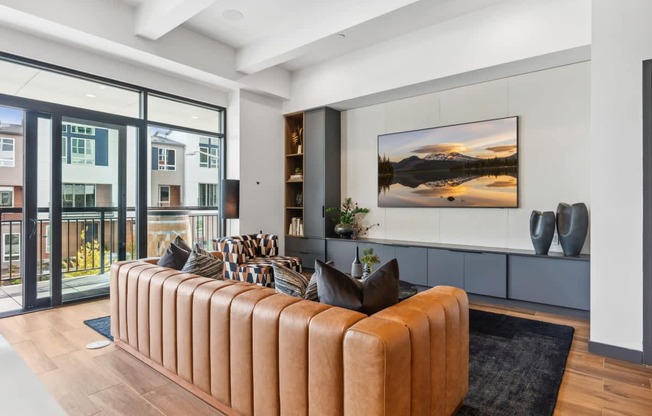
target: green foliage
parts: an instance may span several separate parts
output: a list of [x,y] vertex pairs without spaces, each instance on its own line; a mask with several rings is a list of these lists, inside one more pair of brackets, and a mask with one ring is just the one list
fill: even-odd
[[380,263],[380,259],[378,255],[373,253],[375,252],[374,251],[372,247],[363,250],[363,257],[361,258],[361,262],[367,264],[370,268],[375,264],[376,264]]
[[93,239],[92,241],[86,241],[84,231],[80,232],[80,241],[85,241],[78,249],[76,256],[73,260],[64,261],[62,265],[63,268],[69,270],[76,270],[64,273],[63,277],[69,277],[86,276],[90,274],[95,270],[99,270],[102,258],[104,255],[104,264],[109,267],[110,263],[109,252],[110,251],[106,250],[102,253],[100,250],[100,245],[97,239]]
[[358,214],[365,214],[369,212],[369,208],[360,208],[357,203],[353,203],[352,198],[348,197],[342,202],[341,207],[330,207],[326,209],[326,212],[335,214],[339,218],[338,222],[341,224],[350,224],[355,223],[355,216]]

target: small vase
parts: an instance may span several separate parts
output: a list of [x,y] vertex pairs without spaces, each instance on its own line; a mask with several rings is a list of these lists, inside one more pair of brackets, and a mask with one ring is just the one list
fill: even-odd
[[359,259],[358,248],[356,245],[355,253],[355,257],[351,267],[351,276],[354,278],[359,279],[362,275],[362,265]]
[[302,154],[302,145],[298,145],[297,148],[297,154]]
[[372,272],[372,270],[371,266],[367,263],[365,263],[363,267],[362,280],[366,279]]

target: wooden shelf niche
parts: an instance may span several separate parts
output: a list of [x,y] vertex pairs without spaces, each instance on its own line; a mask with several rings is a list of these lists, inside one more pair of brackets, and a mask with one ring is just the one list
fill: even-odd
[[303,236],[303,222],[304,218],[303,211],[304,181],[303,182],[304,162],[303,136],[304,116],[302,112],[285,116],[285,215],[285,232],[287,236]]

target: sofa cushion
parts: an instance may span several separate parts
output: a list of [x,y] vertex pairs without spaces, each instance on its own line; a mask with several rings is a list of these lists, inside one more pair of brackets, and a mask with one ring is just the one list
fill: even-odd
[[223,261],[218,258],[213,256],[210,254],[203,254],[196,251],[192,251],[189,256],[185,264],[181,270],[183,272],[190,273],[205,277],[221,280],[223,279]]
[[176,245],[184,250],[191,253],[192,249],[190,246],[178,233],[172,243]]
[[361,282],[318,260],[316,262],[316,276],[319,298],[320,302],[357,311],[371,315],[398,302],[399,285],[398,264],[394,258],[382,266]]
[[173,243],[171,243],[166,250],[162,257],[158,260],[157,265],[159,266],[171,268],[177,270],[181,270],[184,266],[190,254],[190,252],[180,247]]
[[274,271],[274,280],[276,292],[299,298],[303,298],[309,283],[309,280],[306,276],[277,263],[272,266]]

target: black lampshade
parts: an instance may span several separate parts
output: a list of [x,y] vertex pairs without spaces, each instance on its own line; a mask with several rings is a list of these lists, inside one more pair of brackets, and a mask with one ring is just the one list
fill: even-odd
[[222,179],[221,190],[221,197],[223,204],[222,218],[227,219],[235,219],[239,218],[239,180],[229,179]]

